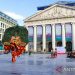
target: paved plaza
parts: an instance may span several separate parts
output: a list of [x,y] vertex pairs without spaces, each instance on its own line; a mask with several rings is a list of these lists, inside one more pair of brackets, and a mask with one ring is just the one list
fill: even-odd
[[3,54],[1,55],[0,56],[0,75],[75,75],[75,59],[74,58],[70,59],[71,58],[66,58],[66,57],[65,53],[64,55],[58,55],[58,57],[56,58],[50,58],[50,54],[31,54],[30,56],[27,54],[25,54],[20,57],[18,57],[16,62],[14,63],[11,62],[11,54]]

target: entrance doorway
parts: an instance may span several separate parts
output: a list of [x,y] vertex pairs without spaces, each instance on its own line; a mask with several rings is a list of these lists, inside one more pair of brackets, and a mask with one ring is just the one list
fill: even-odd
[[41,42],[37,42],[37,52],[42,52],[43,48],[42,47],[42,42],[40,41]]
[[57,46],[62,46],[62,41],[58,41],[57,44]]
[[49,42],[48,45],[48,52],[51,52],[52,46],[52,42]]
[[72,51],[72,43],[73,42],[69,41],[67,42],[66,43],[66,50],[67,52]]

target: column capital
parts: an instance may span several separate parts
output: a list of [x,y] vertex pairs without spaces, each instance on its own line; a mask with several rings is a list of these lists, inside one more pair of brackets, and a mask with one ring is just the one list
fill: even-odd
[[65,25],[65,23],[61,23],[61,25]]
[[42,27],[45,27],[47,25],[43,24]]
[[52,24],[50,25],[54,25],[56,24]]
[[29,27],[34,27],[32,26],[26,26]]
[[55,26],[55,24],[51,24],[51,26]]
[[33,27],[37,27],[35,24]]
[[71,24],[75,24],[75,22],[71,22]]

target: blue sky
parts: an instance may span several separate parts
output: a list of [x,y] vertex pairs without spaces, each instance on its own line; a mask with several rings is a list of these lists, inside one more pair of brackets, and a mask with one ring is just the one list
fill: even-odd
[[[0,11],[1,11],[7,14],[18,21],[20,25],[23,25],[23,19],[24,19],[29,16],[35,13],[36,11],[37,13],[37,7],[42,6],[48,5],[54,3],[58,1],[62,1],[60,0],[0,0]],[[75,1],[75,0],[63,0],[66,1]]]

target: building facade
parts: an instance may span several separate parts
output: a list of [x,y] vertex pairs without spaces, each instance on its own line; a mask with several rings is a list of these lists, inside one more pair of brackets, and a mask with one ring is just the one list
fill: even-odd
[[66,49],[66,51],[70,51],[75,50],[75,3],[73,2],[58,2],[56,3],[55,3],[45,7],[42,7],[38,8],[42,10],[40,10],[36,13],[33,15],[29,17],[24,20],[24,26],[27,27],[27,28],[29,32],[29,43],[26,48],[27,52],[29,50],[31,50],[35,52],[45,52],[43,51],[50,52],[52,48],[54,51],[56,48],[57,47],[62,47]]
[[6,29],[10,27],[14,26],[18,24],[16,20],[15,20],[2,12],[0,12],[0,45],[2,45],[1,42],[3,34],[5,30]]

